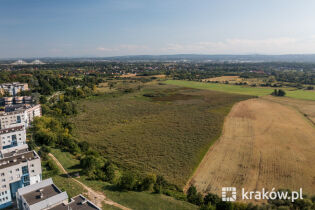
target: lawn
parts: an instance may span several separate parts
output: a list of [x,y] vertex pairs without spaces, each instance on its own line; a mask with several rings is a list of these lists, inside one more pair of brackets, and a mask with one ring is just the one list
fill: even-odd
[[[192,81],[176,80],[168,80],[164,83],[168,84],[180,86],[185,87],[201,89],[220,91],[228,93],[232,93],[248,95],[259,96],[269,95],[273,92],[274,88],[266,87],[252,87],[233,85],[224,84],[216,83],[212,83],[196,82]],[[288,97],[300,99],[311,100],[315,100],[315,91],[299,90],[292,90],[292,88],[283,88],[286,92],[286,96]]]
[[220,136],[224,118],[234,103],[249,98],[248,96],[201,90],[163,85],[152,85],[137,92],[114,97],[100,96],[79,101],[79,114],[71,119],[75,126],[74,135],[81,141],[88,141],[92,147],[123,169],[133,170],[145,173],[153,173],[164,176],[168,181],[182,187],[191,175],[212,143]]

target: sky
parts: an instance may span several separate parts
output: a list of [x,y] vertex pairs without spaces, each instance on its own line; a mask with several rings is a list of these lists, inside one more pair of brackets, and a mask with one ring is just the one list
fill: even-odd
[[59,57],[100,57],[124,55],[133,55],[190,54],[315,54],[315,0],[309,0],[0,0],[0,58]]

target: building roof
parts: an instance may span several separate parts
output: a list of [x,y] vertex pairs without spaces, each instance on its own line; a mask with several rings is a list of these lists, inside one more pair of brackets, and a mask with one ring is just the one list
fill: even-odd
[[[24,144],[20,145],[13,147],[5,149],[0,150],[0,154],[2,155],[2,158],[7,158],[17,155],[22,154],[28,152],[28,146],[27,144]],[[0,162],[1,164],[1,160]]]
[[57,205],[62,202],[68,200],[68,196],[66,192],[61,192],[54,184],[51,178],[50,178],[41,182],[22,188],[18,189],[18,195],[24,198],[25,201],[30,208],[31,210],[34,209],[45,209],[51,207],[49,206]]
[[69,210],[67,209],[76,210],[99,210],[101,209],[87,199],[82,195],[79,195],[75,197],[71,199],[71,200],[68,204],[64,204],[64,203],[58,205],[54,207],[49,209],[50,210]]
[[0,169],[7,168],[12,166],[17,165],[23,162],[25,162],[36,159],[39,159],[39,157],[35,151],[29,151],[31,152],[26,152],[21,154],[15,155],[5,158],[1,159],[0,162]]
[[30,206],[34,204],[47,199],[56,195],[60,194],[62,192],[53,184],[49,184],[51,185],[46,186],[30,192],[26,194],[23,195],[23,196],[25,200]]
[[10,133],[11,132],[20,131],[24,130],[24,125],[20,125],[22,126],[18,126],[4,129],[0,129],[0,134]]

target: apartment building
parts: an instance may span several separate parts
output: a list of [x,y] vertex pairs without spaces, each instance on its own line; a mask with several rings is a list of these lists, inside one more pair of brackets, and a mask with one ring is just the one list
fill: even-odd
[[66,192],[62,192],[53,182],[51,178],[38,183],[19,189],[16,194],[17,204],[18,208],[21,210],[70,210],[68,209],[75,210],[99,210],[101,209],[90,201],[85,198],[84,196],[80,195],[70,199],[70,202]]
[[6,106],[16,104],[32,104],[33,100],[34,99],[30,96],[16,96],[14,97],[6,97],[0,98],[0,105],[2,106]]
[[11,206],[16,197],[16,193],[20,188],[40,182],[42,174],[41,163],[40,158],[36,152],[34,151],[17,150],[10,153],[6,153],[0,161],[0,209],[6,207]]
[[28,85],[29,84],[25,83],[14,82],[12,83],[6,83],[0,84],[0,93],[3,94],[8,93],[10,95],[14,96],[18,94],[18,93],[22,91],[26,91],[29,90]]
[[0,130],[0,150],[3,151],[10,148],[18,146],[24,144],[26,144],[26,130],[23,124],[19,126],[9,128],[1,129]]
[[4,112],[0,113],[0,129],[5,129],[20,126],[25,126],[27,123],[27,118],[26,111],[24,110],[15,110],[17,111]]
[[15,127],[24,125],[26,129],[34,119],[35,117],[39,117],[43,114],[41,112],[41,108],[40,104],[34,105],[28,105],[22,104],[24,105],[15,105],[7,106],[5,107],[5,111],[0,113],[0,129],[3,129]]

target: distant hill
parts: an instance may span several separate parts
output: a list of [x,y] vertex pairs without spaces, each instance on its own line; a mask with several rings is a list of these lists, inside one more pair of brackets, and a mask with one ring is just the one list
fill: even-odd
[[[79,62],[109,62],[113,61],[124,62],[212,62],[245,63],[268,62],[288,62],[311,63],[315,63],[315,54],[299,54],[277,55],[263,55],[259,54],[239,55],[210,55],[188,54],[177,54],[173,55],[145,55],[123,56],[101,57],[44,57],[39,59],[42,61],[36,60],[31,63],[31,59],[24,59],[32,64],[56,63]],[[16,60],[10,59],[1,59],[0,63],[5,63],[10,64]],[[23,64],[22,59],[12,64]]]
[[107,60],[128,61],[185,61],[190,62],[188,61],[209,62],[310,62],[315,63],[315,54],[301,54],[293,55],[295,54],[289,55],[261,55],[257,54],[249,55],[208,55],[186,54],[179,54],[175,55],[148,55],[126,56],[108,57]]

